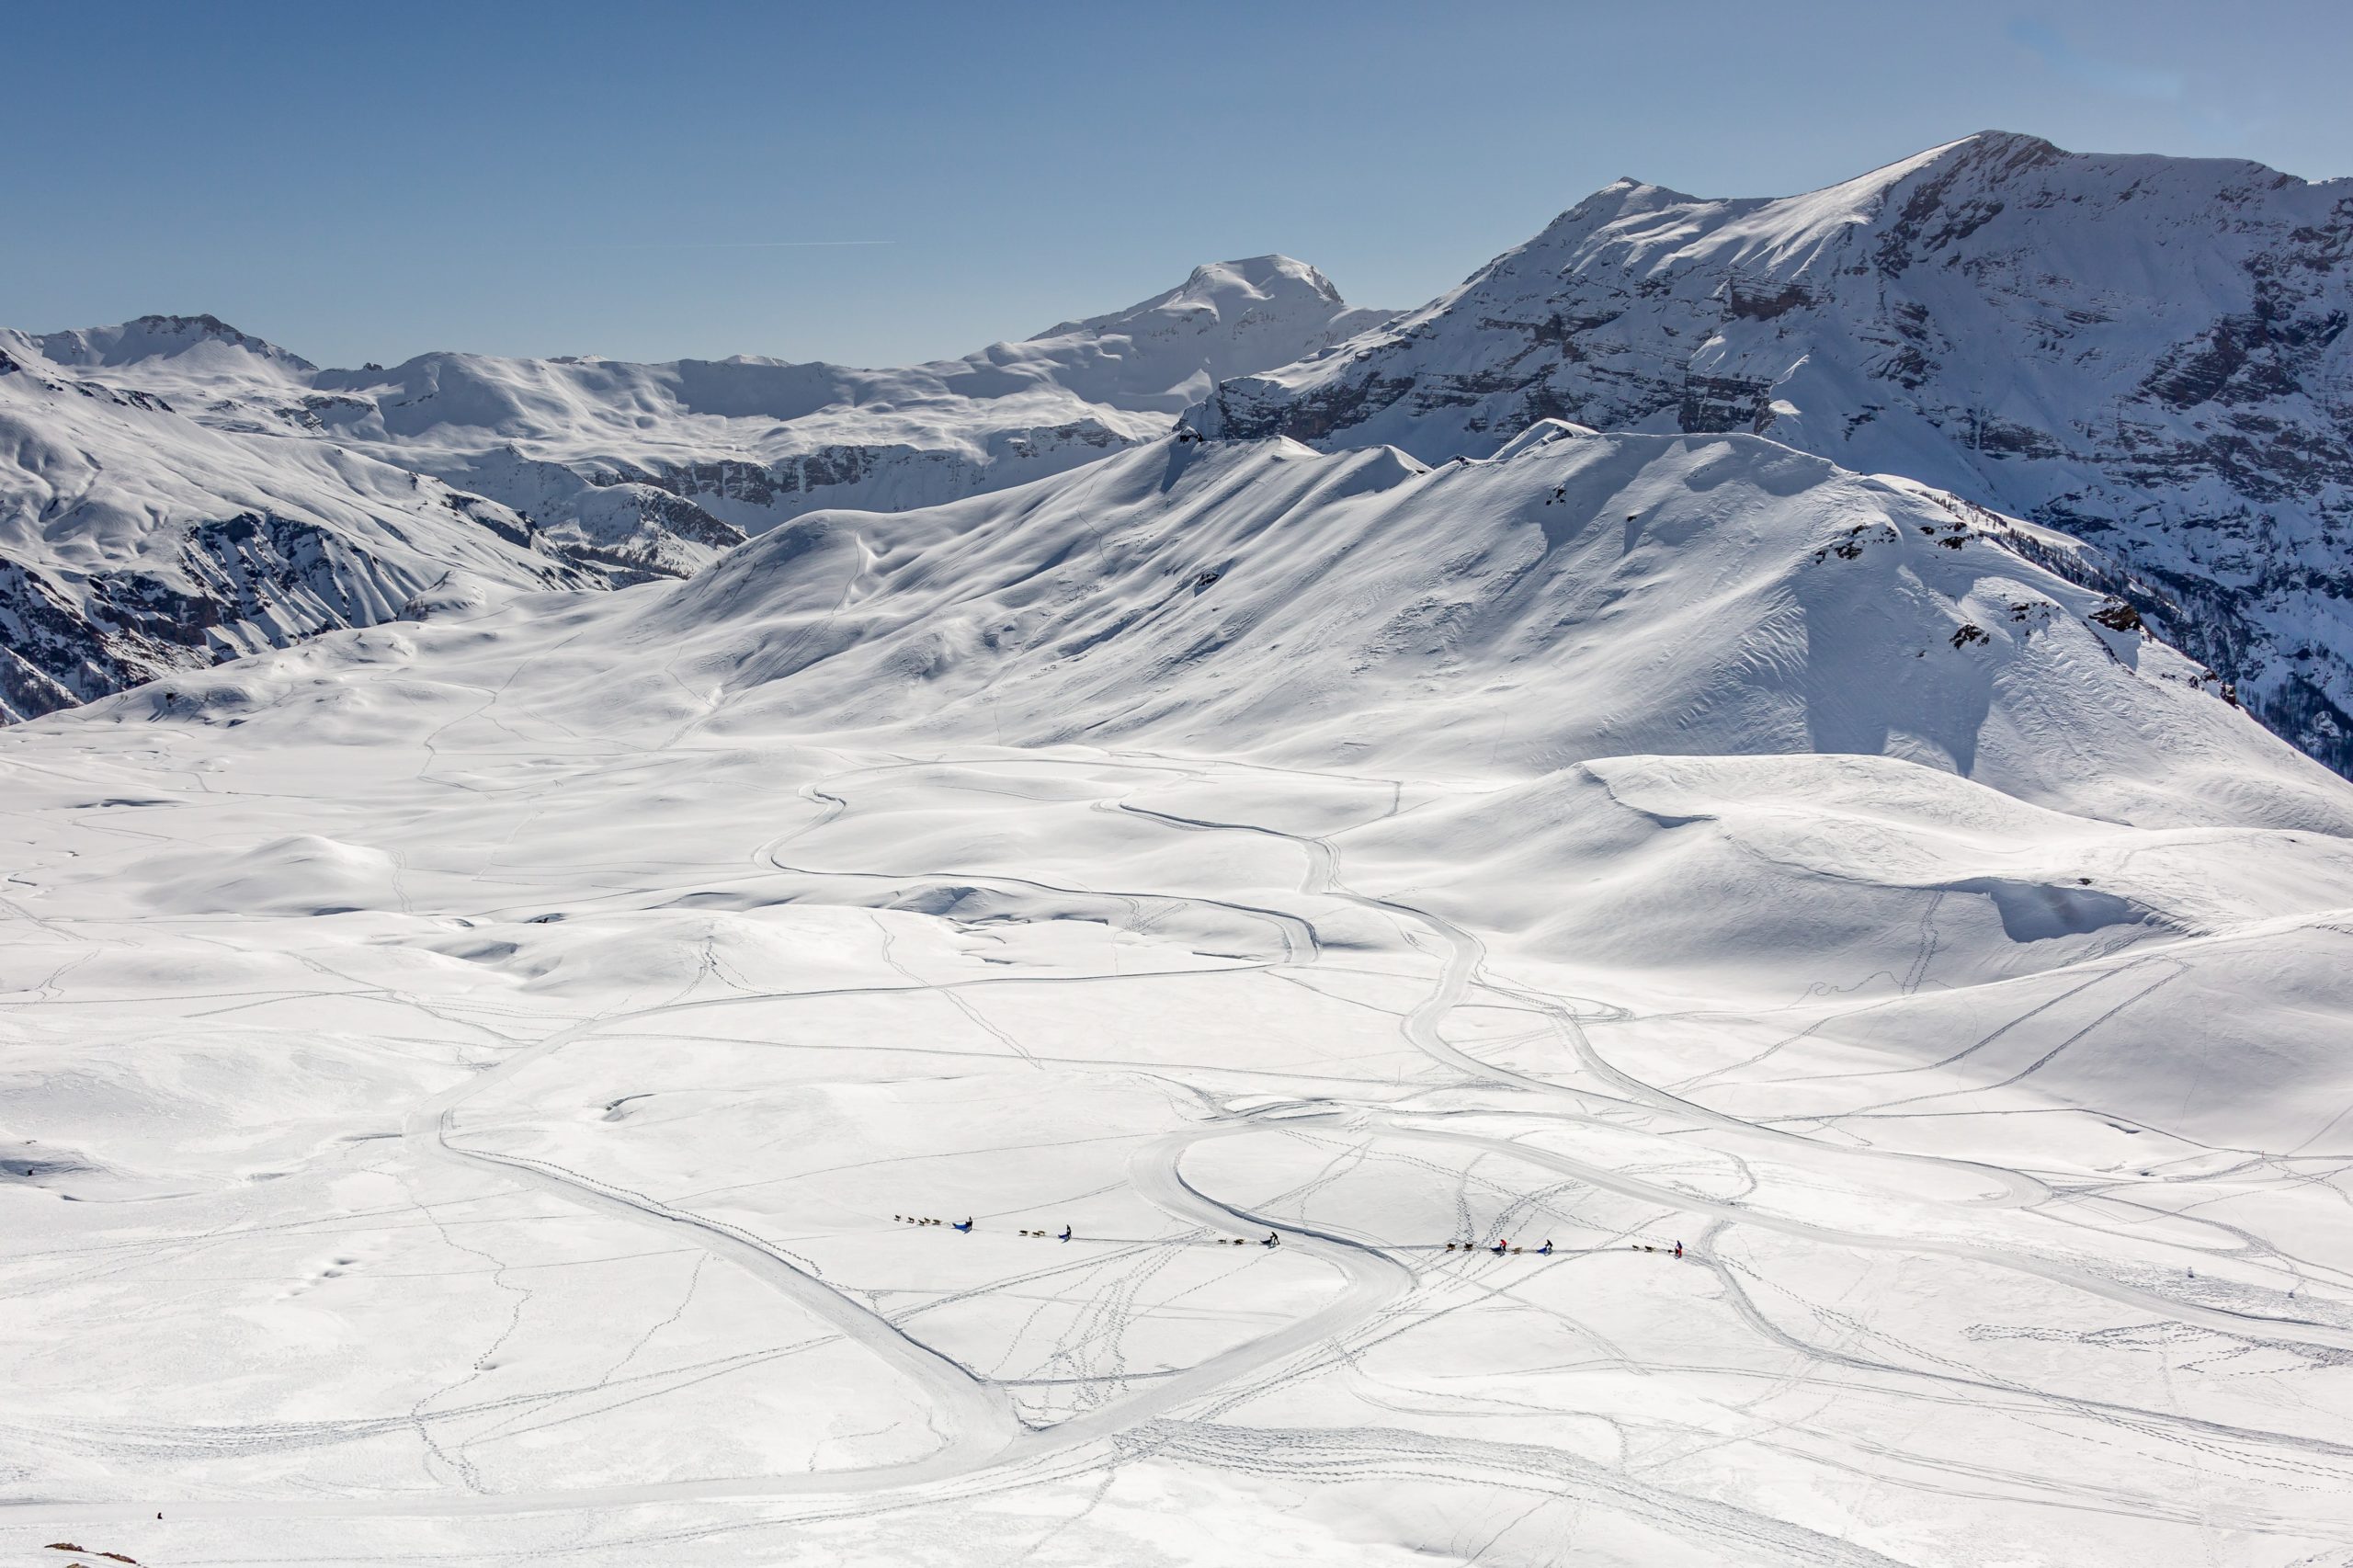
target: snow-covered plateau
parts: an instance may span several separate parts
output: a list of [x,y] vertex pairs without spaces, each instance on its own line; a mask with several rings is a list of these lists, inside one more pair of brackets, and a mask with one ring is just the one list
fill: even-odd
[[8,864],[0,909],[0,1546],[11,1562],[752,1564],[2320,1564],[2353,1551],[2353,786],[2259,726],[2206,665],[2161,641],[2067,535],[1749,433],[1607,433],[1548,419],[1477,456],[1429,465],[1391,446],[1162,436],[1062,473],[924,508],[807,511],[685,577],[592,591],[473,572],[412,616],[182,673],[0,731]]

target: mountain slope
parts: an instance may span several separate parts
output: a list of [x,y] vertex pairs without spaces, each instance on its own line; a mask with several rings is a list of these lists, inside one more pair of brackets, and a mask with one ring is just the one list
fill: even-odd
[[[1324,456],[1285,439],[1246,444],[1165,441],[1051,480],[915,513],[813,513],[751,542],[677,588],[585,606],[549,630],[571,652],[535,668],[534,679],[574,680],[602,719],[675,726],[708,691],[735,724],[788,712],[797,727],[1054,743],[1111,740],[1456,770],[1491,764],[1518,775],[1626,753],[1888,755],[1959,774],[2025,800],[2142,824],[2199,816],[2353,833],[2341,783],[2275,741],[2230,703],[2213,674],[2147,635],[2120,603],[2030,562],[2066,541],[1899,482],[1870,480],[1756,437],[1602,435],[1555,423],[1535,427],[1495,460],[1424,468],[1389,448]],[[245,665],[115,699],[105,712],[269,712],[271,665]]]
[[1555,416],[1613,429],[1757,432],[1860,471],[1898,472],[2093,541],[2142,578],[2171,636],[2223,673],[2279,731],[2342,771],[2353,768],[2353,181],[2311,184],[2246,162],[2071,154],[2031,138],[1988,131],[1827,189],[1780,199],[1708,200],[1624,179],[1596,194],[1448,294],[1335,356],[1223,382],[1193,420],[1211,434],[1286,435],[1325,448],[1390,442],[1429,460],[1491,452],[1534,419]]

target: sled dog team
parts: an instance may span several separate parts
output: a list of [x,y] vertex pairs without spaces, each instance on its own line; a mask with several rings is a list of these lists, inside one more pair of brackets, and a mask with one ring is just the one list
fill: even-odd
[[[1473,1242],[1448,1242],[1443,1249],[1449,1253],[1470,1253],[1483,1250],[1498,1256],[1521,1255],[1552,1256],[1555,1248],[1549,1238],[1540,1246],[1529,1248],[1510,1245],[1506,1238],[1498,1238],[1494,1244],[1483,1248]],[[963,1221],[943,1221],[938,1219],[893,1214],[893,1221],[922,1226],[938,1226],[945,1223],[960,1233],[972,1233],[976,1221],[970,1215]],[[1074,1231],[1067,1222],[1058,1234],[1042,1229],[1019,1229],[1018,1234],[1026,1238],[1051,1238],[1066,1243],[1073,1239]],[[1630,1249],[1653,1253],[1671,1250],[1654,1244],[1632,1243]],[[1267,1236],[1256,1244],[1271,1248],[1281,1244],[1279,1233],[1270,1230]],[[1243,1238],[1222,1238],[1212,1244],[1247,1245],[1252,1244]],[[1686,1256],[1683,1243],[1678,1239],[1672,1244],[1671,1256],[1679,1259]]]
[[[936,1226],[946,1223],[958,1232],[968,1233],[973,1232],[975,1221],[971,1216],[961,1221],[944,1222],[938,1219],[893,1214],[894,1221],[920,1226]],[[1020,1229],[1018,1233],[1022,1237],[1056,1239],[1067,1243],[1074,1237],[1072,1227],[1067,1222],[1058,1234],[1042,1229]],[[1281,1240],[1276,1232],[1271,1231],[1257,1244],[1267,1247],[1279,1245]],[[1217,1244],[1246,1245],[1251,1244],[1244,1238],[1222,1238]]]
[[[1530,1248],[1510,1245],[1506,1238],[1498,1238],[1493,1244],[1483,1248],[1473,1242],[1447,1242],[1444,1250],[1449,1253],[1468,1253],[1483,1250],[1497,1256],[1520,1255],[1525,1252],[1540,1256],[1551,1256],[1555,1248],[1549,1237],[1540,1246]],[[1679,1259],[1685,1256],[1684,1244],[1678,1239],[1672,1243],[1671,1247],[1653,1244],[1636,1243],[1630,1244],[1630,1249],[1649,1253],[1670,1252],[1673,1257]]]

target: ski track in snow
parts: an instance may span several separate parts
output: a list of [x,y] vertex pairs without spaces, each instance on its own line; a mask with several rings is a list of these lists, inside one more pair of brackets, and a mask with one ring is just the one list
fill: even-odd
[[[1131,1450],[1293,1474],[1281,1448],[1245,1461],[1232,1449],[1238,1429],[1187,1422],[1184,1413],[1217,1399],[1222,1409],[1278,1388],[1302,1357],[1329,1361],[1358,1337],[1395,1324],[1398,1306],[1427,1288],[1427,1248],[1327,1228],[1222,1196],[1185,1171],[1186,1156],[1214,1142],[1281,1131],[1322,1131],[1355,1145],[1472,1150],[1643,1201],[1706,1227],[1698,1254],[1741,1320],[1759,1335],[1821,1366],[1941,1381],[2054,1404],[2071,1414],[2246,1448],[2353,1460],[2353,1446],[2289,1433],[2262,1431],[1855,1357],[1810,1343],[1764,1316],[1740,1278],[1755,1268],[1714,1255],[1732,1227],[1750,1226],[1841,1246],[1982,1261],[2160,1317],[2224,1334],[2353,1350],[2353,1328],[2206,1308],[2019,1252],[1825,1226],[1613,1170],[1528,1140],[1448,1130],[1383,1098],[1354,1104],[1325,1095],[1289,1114],[1243,1113],[1150,1141],[1127,1164],[1131,1190],[1197,1234],[1278,1230],[1288,1252],[1332,1268],[1343,1283],[1317,1310],[1058,1422],[1032,1426],[1014,1415],[1000,1386],[894,1325],[780,1243],[558,1163],[470,1146],[452,1133],[467,1103],[582,1040],[609,1030],[646,1031],[699,1012],[793,998],[753,994],[682,999],[575,1022],[422,1101],[404,1118],[404,1145],[414,1157],[550,1194],[563,1204],[685,1242],[762,1281],[799,1309],[921,1387],[948,1434],[935,1452],[911,1461],[857,1470],[587,1487],[354,1498],[170,1498],[174,1518],[242,1520],[508,1514],[876,1493],[905,1496],[1025,1484],[1051,1459],[1126,1442]],[[1608,1101],[1759,1136],[1765,1147],[1831,1161],[1914,1163],[1995,1179],[2003,1207],[2029,1212],[2050,1196],[2034,1177],[1972,1163],[1824,1143],[1711,1110],[1601,1061],[1578,1026],[1579,1007],[1492,976],[1485,944],[1457,924],[1401,900],[1354,893],[1343,884],[1333,843],[1262,824],[1189,815],[1121,800],[1096,806],[1180,835],[1249,835],[1295,849],[1302,863],[1299,898],[1344,903],[1419,931],[1444,952],[1426,995],[1397,1021],[1401,1037],[1460,1083],[1545,1102],[1534,1132],[1607,1121],[1587,1110]],[[1098,892],[994,872],[793,867],[779,857],[786,844],[813,837],[854,810],[858,793],[940,767],[927,761],[863,768],[804,787],[822,814],[754,852],[756,859],[791,875],[1113,897],[1139,915],[1144,901],[1193,903],[1265,925],[1281,943],[1276,968],[1313,968],[1324,955],[1313,919],[1266,905],[1172,892]],[[1604,1088],[1570,1087],[1481,1061],[1446,1040],[1441,1028],[1473,989],[1536,1006],[1574,1042],[1577,1060]],[[146,1501],[63,1505],[23,1499],[8,1511],[16,1525],[130,1523],[153,1514]],[[1749,1549],[1774,1559],[1894,1562],[1822,1536],[1813,1544],[1733,1533]],[[1478,1442],[1435,1439],[1413,1461],[1426,1471],[1495,1470]],[[1184,776],[1172,762],[1117,763],[1087,762],[1092,776],[1125,771],[1138,789]],[[906,992],[952,996],[1036,978],[927,983],[892,961]],[[2240,1528],[2291,1530],[2284,1517]],[[1705,1539],[1729,1528],[1707,1515]],[[1682,1510],[1719,1508],[1691,1497]]]

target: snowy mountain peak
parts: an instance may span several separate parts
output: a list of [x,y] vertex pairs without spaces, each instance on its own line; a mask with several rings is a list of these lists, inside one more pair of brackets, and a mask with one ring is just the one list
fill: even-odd
[[[1127,308],[1094,317],[1059,323],[1027,342],[1053,340],[1077,334],[1101,335],[1156,316],[1192,316],[1200,326],[1235,323],[1246,315],[1295,314],[1327,320],[1334,310],[1351,311],[1337,288],[1316,267],[1279,253],[1197,266],[1181,285]],[[1391,312],[1353,312],[1379,321]]]
[[1888,168],[1925,163],[1968,164],[2005,170],[2015,170],[2064,160],[2072,155],[2048,140],[2033,134],[1989,128],[1927,150],[1909,159],[1899,160]]
[[35,335],[31,340],[56,365],[81,368],[114,368],[192,356],[219,361],[223,352],[256,358],[290,372],[311,372],[318,368],[298,356],[206,313],[190,316],[149,314],[118,324]]
[[1544,233],[1549,233],[1569,223],[1586,223],[1616,215],[1652,210],[1702,199],[1688,193],[1631,176],[1621,176],[1596,191],[1563,213]]
[[1278,253],[1210,264],[1196,267],[1176,295],[1217,305],[1237,296],[1255,303],[1290,298],[1312,300],[1325,306],[1345,303],[1337,288],[1314,267]]
[[997,363],[1053,364],[1055,380],[1089,399],[1176,415],[1233,371],[1223,367],[1253,360],[1265,367],[1313,355],[1393,316],[1392,312],[1351,307],[1319,269],[1286,256],[1269,255],[1198,266],[1182,285],[1120,312],[1060,324],[1022,344],[995,346],[985,353]]

